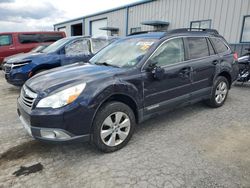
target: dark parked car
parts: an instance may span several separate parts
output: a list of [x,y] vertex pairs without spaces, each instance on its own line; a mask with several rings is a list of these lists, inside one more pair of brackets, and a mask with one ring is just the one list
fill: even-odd
[[192,31],[181,29],[162,33],[151,33],[131,36],[112,43],[101,51],[90,60],[88,64],[81,63],[49,71],[45,74],[41,73],[27,81],[23,87],[18,102],[18,114],[27,131],[36,139],[54,142],[61,142],[77,140],[93,142],[99,149],[105,152],[110,152],[120,149],[128,143],[133,133],[136,124],[163,112],[178,107],[204,100],[208,104],[213,107],[219,107],[224,104],[233,81],[237,79],[238,69],[235,57],[224,38],[214,30]]
[[107,45],[116,38],[107,38],[105,37],[93,38],[81,36],[74,37],[64,38],[52,44],[43,50],[37,53],[28,54],[12,58],[7,61],[4,65],[5,79],[6,77],[7,82],[16,86],[22,86],[25,82],[27,80],[36,74],[42,71],[61,66],[74,63],[81,61],[87,61],[98,51]]

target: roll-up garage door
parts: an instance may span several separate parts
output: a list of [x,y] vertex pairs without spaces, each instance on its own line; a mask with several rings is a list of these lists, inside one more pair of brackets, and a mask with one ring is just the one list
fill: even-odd
[[103,30],[100,30],[100,28],[105,27],[107,27],[107,19],[103,19],[99,20],[93,21],[91,23],[91,35],[94,36],[105,36],[107,35],[107,31]]

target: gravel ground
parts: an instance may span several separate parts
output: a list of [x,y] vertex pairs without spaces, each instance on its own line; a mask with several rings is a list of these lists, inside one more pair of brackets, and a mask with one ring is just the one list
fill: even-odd
[[[200,103],[195,105],[173,111],[154,119],[148,121],[138,126],[133,137],[127,146],[121,150],[110,154],[100,153],[87,143],[60,145],[42,143],[29,137],[26,133],[17,117],[16,108],[16,99],[20,90],[6,83],[1,72],[0,77],[0,149],[0,187],[56,187],[60,188],[69,187],[140,187],[144,188],[151,187],[250,187],[250,85],[233,87],[225,105],[218,109],[212,109]],[[44,167],[37,172],[16,177],[13,173],[21,168],[20,166],[27,167],[39,163]]]

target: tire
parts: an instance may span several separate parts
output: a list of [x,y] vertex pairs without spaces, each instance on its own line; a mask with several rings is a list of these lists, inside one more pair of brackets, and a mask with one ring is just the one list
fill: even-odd
[[97,148],[103,152],[113,152],[118,150],[124,147],[128,143],[131,138],[133,134],[136,122],[135,120],[135,116],[133,112],[130,107],[123,103],[119,102],[109,102],[99,109],[94,120],[93,125],[93,134],[92,141]]
[[206,101],[206,104],[210,106],[210,107],[217,108],[223,106],[227,98],[229,90],[229,84],[228,80],[224,77],[222,76],[218,76],[213,85],[211,97],[210,99]]

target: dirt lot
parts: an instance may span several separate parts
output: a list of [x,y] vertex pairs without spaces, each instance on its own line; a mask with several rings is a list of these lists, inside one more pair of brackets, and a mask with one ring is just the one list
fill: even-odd
[[[221,109],[210,109],[201,103],[174,111],[163,116],[148,121],[138,126],[134,135],[128,146],[117,152],[109,154],[100,153],[88,144],[61,145],[47,144],[36,141],[28,136],[22,126],[17,116],[16,109],[16,99],[19,93],[19,89],[7,84],[1,72],[0,77],[0,181],[0,187],[56,187],[60,188],[69,187],[140,187],[144,188],[151,187],[250,187],[250,85],[243,87],[233,87],[226,103]],[[22,166],[27,167],[41,162],[42,167],[37,172],[18,176],[12,174]]]

